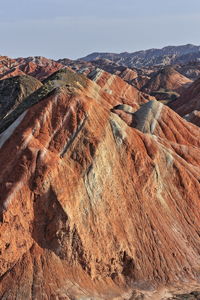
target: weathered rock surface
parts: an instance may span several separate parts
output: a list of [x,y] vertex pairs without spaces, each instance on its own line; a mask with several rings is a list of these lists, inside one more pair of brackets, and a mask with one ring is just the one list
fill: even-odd
[[45,79],[55,72],[64,67],[63,65],[53,60],[38,56],[23,58],[12,59],[6,56],[0,56],[0,79],[4,79],[15,76],[27,74],[36,78],[39,80],[43,80]]
[[192,83],[181,95],[178,99],[170,103],[169,106],[179,114],[185,118],[189,121],[199,126],[200,124],[199,116],[200,108],[200,79],[198,79]]
[[184,89],[185,88],[192,83],[192,80],[184,76],[171,67],[164,67],[166,68],[160,70],[154,75],[151,78],[143,87],[142,90],[143,90],[148,93],[152,93],[153,92],[162,90],[171,91],[175,91],[179,93],[181,93]]
[[4,80],[0,80],[0,120],[6,116],[7,115],[8,115],[20,105],[26,97],[27,97],[42,86],[42,83],[36,79],[30,76],[26,75],[22,76],[18,76],[9,78]]
[[[20,102],[22,103],[18,103],[16,109],[15,109],[4,117],[3,120],[0,120],[0,133],[2,132],[20,116],[25,110],[29,108],[43,99],[48,95],[56,88],[62,87],[67,85],[73,89],[78,88],[80,84],[86,86],[87,80],[84,76],[75,73],[65,68],[58,71],[53,74],[43,81],[43,84],[37,80],[29,76],[25,77],[32,80],[31,81],[39,83],[39,88],[35,88],[35,92],[30,94],[29,96],[25,98],[23,96],[23,101]],[[9,82],[9,83],[15,80],[11,78]],[[12,84],[11,87],[12,89]]]
[[112,61],[107,59],[96,59],[98,60],[91,61],[91,64],[98,68],[102,69],[107,72],[112,74],[117,75],[121,78],[127,82],[131,84],[133,81],[138,75],[136,70],[130,69]]
[[192,124],[184,120],[167,107],[156,101],[148,101],[138,90],[123,86],[120,78],[100,72],[94,73],[93,82],[80,75],[60,71],[48,79],[55,84],[53,89],[37,102],[32,102],[0,136],[0,210],[0,298],[4,300],[9,299],[147,299],[168,299],[174,295],[192,292],[200,287],[200,202],[200,129]]
[[[15,67],[17,64],[16,60],[10,58],[6,56],[0,56],[0,79],[5,75],[3,74],[9,73],[11,69],[15,68]],[[18,73],[17,75],[19,75]]]
[[21,58],[17,58],[16,60],[18,64],[18,68],[25,73],[34,77],[40,80],[44,80],[45,79],[58,70],[63,68],[63,65],[53,60],[45,58],[45,57],[38,56],[34,56],[34,57]]
[[198,61],[189,61],[188,63],[184,64],[178,64],[174,66],[175,69],[182,74],[188,78],[190,78],[192,80],[197,80],[200,75],[200,62]]
[[120,78],[119,76],[111,74],[98,68],[88,74],[88,78],[92,80],[99,85],[102,89],[102,91],[106,92],[110,97],[115,99],[113,103],[113,104],[117,103],[121,103],[128,104],[138,109],[140,105],[145,103],[149,101],[150,100],[154,100],[155,98],[145,93],[140,92],[137,88],[131,85],[130,85]]
[[186,63],[192,61],[198,61],[200,57],[200,46],[196,46],[191,44],[176,46],[168,46],[161,49],[151,49],[139,51],[131,53],[125,52],[117,54],[118,53],[101,53],[97,52],[90,54],[84,57],[80,60],[91,61],[98,59],[108,59],[127,67],[132,68],[141,68],[150,66],[161,65],[163,66],[175,64],[181,64]]
[[1,80],[13,77],[24,75],[26,75],[25,73],[18,68],[14,67],[14,68],[9,69],[1,74],[0,77]]

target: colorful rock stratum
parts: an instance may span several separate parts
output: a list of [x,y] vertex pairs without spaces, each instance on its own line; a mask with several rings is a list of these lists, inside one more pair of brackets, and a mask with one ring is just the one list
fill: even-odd
[[[63,68],[48,78],[35,90],[36,83],[33,87],[33,96],[28,93],[25,98],[4,117],[0,123],[0,269],[0,299],[6,300],[87,299],[99,300],[170,299],[199,299],[200,291],[200,128],[186,121],[169,108],[125,82],[120,78],[98,69],[88,75],[90,79]],[[23,80],[23,88],[29,81]],[[6,82],[13,82],[8,78]]]

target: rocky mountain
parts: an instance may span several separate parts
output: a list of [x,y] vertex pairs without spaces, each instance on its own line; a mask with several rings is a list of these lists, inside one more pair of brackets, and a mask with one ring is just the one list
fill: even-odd
[[108,59],[117,63],[124,66],[131,68],[140,68],[157,65],[169,65],[179,63],[185,63],[192,60],[199,61],[200,57],[200,46],[191,45],[191,44],[180,46],[168,46],[161,49],[152,49],[140,51],[135,52],[131,53],[126,52],[118,54],[114,53],[98,53],[98,52],[90,54],[85,57],[81,58],[81,60],[88,61],[92,61],[98,59]]
[[21,75],[23,76],[17,76],[5,79],[6,80],[0,80],[0,120],[4,118],[10,114],[13,111],[22,103],[24,99],[34,92],[34,91],[39,89],[42,85],[42,83],[36,79],[30,76],[26,75]]
[[88,76],[91,72],[100,69],[112,74],[117,75],[125,81],[138,89],[150,94],[150,93],[154,96],[159,100],[166,101],[170,101],[178,97],[182,90],[190,84],[193,81],[180,73],[170,66],[164,68],[158,67],[154,67],[150,69],[131,69],[126,67],[107,59],[97,59],[93,61],[89,62],[83,61],[72,61],[68,59],[62,59],[64,60],[59,60],[59,62],[71,68],[75,71]]
[[181,74],[171,67],[165,67],[159,71],[154,74],[151,78],[143,87],[143,89],[150,93],[154,91],[158,91],[161,89],[175,91],[180,93],[181,92],[188,86],[193,82],[189,79]]
[[[8,73],[12,72],[11,71],[12,69],[13,71],[17,64],[17,63],[15,59],[10,58],[6,56],[0,56],[0,79]],[[20,74],[16,74],[13,76],[18,75]]]
[[138,77],[137,70],[130,69],[128,68],[113,62],[107,59],[97,59],[93,61],[91,61],[91,64],[96,67],[104,70],[109,73],[117,75],[127,82],[130,83],[132,83],[134,79]]
[[154,74],[150,76],[152,77],[147,81],[146,81],[144,85],[140,87],[141,90],[156,97],[157,100],[166,100],[170,101],[176,99],[192,82],[193,81],[178,72],[173,68],[169,66],[167,66]]
[[20,75],[24,75],[26,74],[34,77],[38,79],[39,80],[43,80],[55,72],[64,67],[63,65],[53,60],[38,56],[33,57],[21,58],[12,59],[6,56],[0,56],[0,79],[4,79]]
[[199,78],[190,85],[182,94],[177,100],[170,103],[169,106],[179,114],[185,118],[189,121],[199,126],[200,126],[200,78]]
[[[166,74],[166,76],[163,75],[165,69],[162,64],[152,65],[148,65],[142,63],[140,69],[125,66],[122,60],[117,60],[113,61],[111,55],[108,55],[109,58],[97,58],[91,61],[77,60],[71,60],[66,58],[56,61],[39,56],[34,57],[20,58],[12,59],[4,56],[0,58],[1,63],[0,66],[0,79],[5,79],[15,76],[30,75],[42,81],[49,76],[60,69],[68,67],[76,72],[86,75],[86,76],[93,71],[98,68],[120,77],[125,81],[140,90],[150,93],[159,100],[166,102],[176,98],[186,83],[196,79],[200,73],[200,65],[198,61],[190,61],[186,63],[175,63],[176,60],[170,61],[170,64],[174,63],[168,67],[172,68],[180,73],[173,76],[174,79]],[[153,60],[154,55],[153,50],[155,50],[156,56],[159,52],[163,59],[166,54],[172,55],[172,53],[176,53],[177,58],[181,55],[192,59],[196,52],[198,47],[190,45],[174,47],[166,47],[162,49],[153,49],[139,52],[139,56],[146,55]],[[163,80],[159,79],[160,76],[165,78]],[[95,57],[91,56],[89,57],[92,59]]]
[[200,62],[197,62],[191,61],[185,64],[178,64],[173,66],[175,69],[183,75],[192,80],[194,80],[198,79],[199,76],[200,78]]
[[40,80],[43,80],[55,72],[64,67],[63,66],[63,65],[51,59],[48,59],[44,57],[39,56],[35,56],[33,57],[21,58],[17,58],[16,60],[18,64],[18,68],[25,73],[34,77]]
[[95,70],[88,74],[88,78],[92,80],[98,84],[107,94],[111,96],[111,95],[115,97],[115,101],[119,101],[119,103],[129,104],[129,105],[133,106],[138,109],[141,104],[145,103],[150,100],[154,100],[155,98],[150,96],[150,95],[143,93],[142,93],[137,89],[131,85],[130,85],[120,78],[119,76],[111,74],[100,69],[95,69]]
[[160,103],[127,83],[117,76],[99,69],[94,70],[88,74],[88,78],[65,68],[58,71],[43,81],[43,85],[24,100],[0,125],[0,235],[0,298],[4,300],[11,299],[58,299],[129,300],[150,299],[154,300],[175,299],[198,299],[200,292],[200,212],[199,208],[200,190],[200,128],[186,121],[168,107]]
[[88,62],[80,60],[72,60],[65,58],[63,59],[59,59],[58,62],[64,66],[70,67],[70,69],[74,70],[76,72],[86,75],[91,72],[91,71],[95,69],[95,66],[90,62]]
[[82,60],[78,60],[60,59],[62,60],[58,60],[58,62],[64,65],[69,67],[73,70],[82,74],[88,75],[91,71],[93,71],[98,68],[103,70],[109,73],[116,75],[120,77],[127,82],[131,84],[133,83],[134,79],[138,77],[137,71],[123,66],[116,63],[110,60],[106,59],[99,59],[89,62],[87,62]]

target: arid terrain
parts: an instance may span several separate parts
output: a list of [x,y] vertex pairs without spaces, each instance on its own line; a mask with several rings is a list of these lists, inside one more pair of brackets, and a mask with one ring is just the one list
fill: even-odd
[[126,53],[94,53],[76,61],[66,58],[57,60],[41,57],[13,58],[0,56],[0,264],[0,299],[5,300],[59,300],[165,300],[200,299],[200,78],[200,47],[190,45]]

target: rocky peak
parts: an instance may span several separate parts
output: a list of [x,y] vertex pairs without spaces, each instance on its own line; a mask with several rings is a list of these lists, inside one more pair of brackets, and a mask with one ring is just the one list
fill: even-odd
[[20,76],[12,77],[7,79],[1,80],[0,83],[0,119],[4,118],[17,108],[20,103],[22,103],[25,98],[27,97],[42,86],[42,83],[36,79],[30,76],[26,75],[22,75]]
[[33,102],[28,98],[25,109],[17,113],[16,117],[0,134],[0,213],[0,230],[1,234],[0,247],[0,298],[5,299],[40,299],[42,295],[47,298],[81,299],[85,298],[98,299],[160,299],[194,291],[199,288],[199,274],[200,264],[199,253],[200,241],[199,237],[200,157],[200,129],[184,120],[169,108],[156,101],[149,101],[144,95],[117,76],[97,69],[91,77],[94,81],[68,70],[62,70],[49,77],[41,88],[53,87],[41,96],[36,90]]

